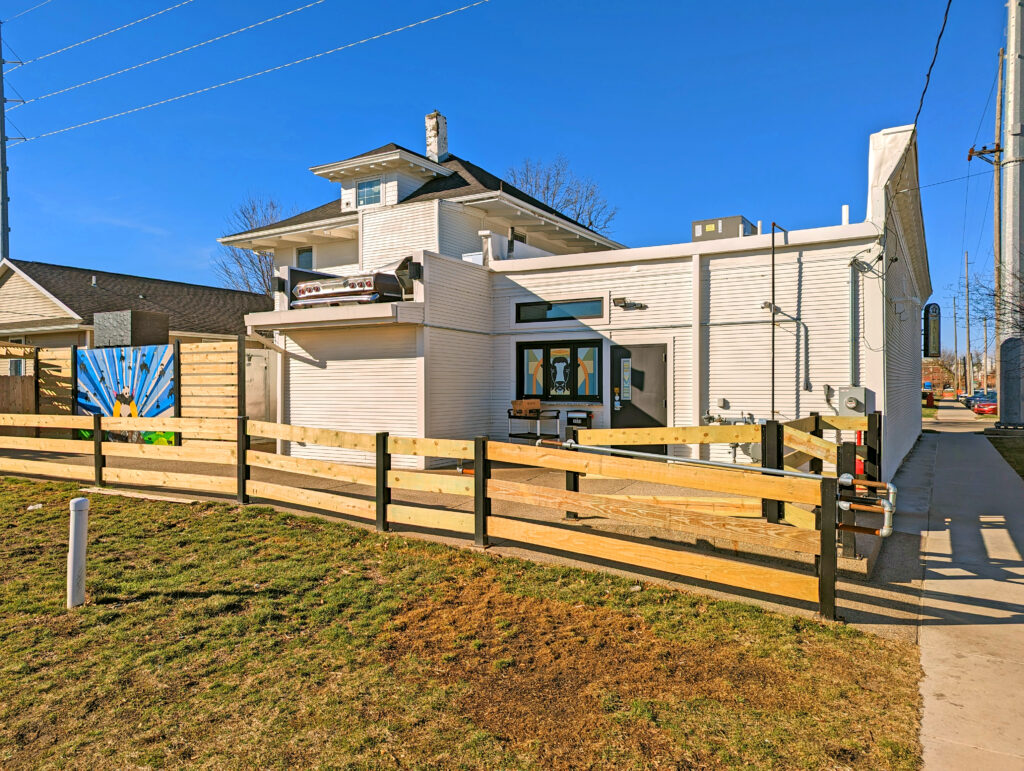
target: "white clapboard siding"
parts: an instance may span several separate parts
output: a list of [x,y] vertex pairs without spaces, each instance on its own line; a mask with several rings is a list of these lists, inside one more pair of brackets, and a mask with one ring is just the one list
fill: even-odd
[[368,272],[405,257],[417,250],[438,251],[438,201],[425,201],[390,207],[370,208],[360,212],[360,242],[362,271]]
[[478,233],[485,228],[485,220],[478,215],[471,214],[462,204],[442,200],[439,205],[439,250],[441,254],[449,257],[460,258],[464,254],[482,251],[482,240]]
[[28,327],[35,326],[39,323],[61,318],[70,319],[69,314],[23,277],[13,271],[7,271],[0,275],[0,324],[13,325]]
[[[491,415],[492,370],[490,366],[491,338],[487,335],[432,328],[425,331],[426,413],[425,435],[432,438],[455,439],[469,439],[490,433]],[[430,466],[451,465],[453,460],[431,461]]]
[[442,257],[427,254],[425,258],[424,271],[425,301],[425,317],[428,324],[470,331],[489,332],[491,321],[491,275],[486,268],[449,257]]
[[[293,332],[287,343],[288,350],[298,355],[289,358],[288,422],[294,425],[318,427],[357,432],[373,433],[387,431],[400,436],[418,436],[422,396],[419,373],[420,363],[416,329],[412,327],[390,327],[377,329],[330,330]],[[372,465],[374,459],[370,454],[343,449],[293,443],[290,450],[293,456]],[[396,467],[416,467],[415,459],[396,458]]]
[[[921,356],[922,346],[920,322],[920,307],[909,300],[916,294],[906,268],[910,261],[900,254],[900,259],[890,264],[886,278],[887,289],[886,316],[886,372],[883,429],[883,479],[890,479],[921,433]],[[896,300],[902,304],[902,313],[897,313]]]

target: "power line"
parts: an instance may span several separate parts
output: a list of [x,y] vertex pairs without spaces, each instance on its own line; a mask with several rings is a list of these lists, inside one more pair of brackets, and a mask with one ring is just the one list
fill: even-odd
[[24,142],[33,141],[103,122],[174,102],[258,77],[270,73],[326,56],[379,39],[471,9],[489,2],[491,0],[477,0],[477,1],[415,22],[316,54],[263,70],[189,92],[103,117],[25,138]]
[[920,98],[919,103],[913,124],[915,132],[923,106],[925,97],[929,86],[931,74],[937,59],[940,45],[948,20],[952,0],[947,0],[947,4],[944,13],[942,24],[936,40],[932,59],[926,73],[925,83]]
[[24,105],[58,95],[120,75],[175,56],[204,46],[277,20],[325,2],[327,0],[315,0],[307,4],[266,19],[187,47],[108,74],[26,100],[9,108],[8,112]]
[[6,23],[12,21],[33,11],[46,5],[53,0],[45,0],[38,4],[20,12],[9,18],[3,23]]
[[193,2],[195,0],[183,0],[176,4],[118,27],[72,44],[50,52],[21,62],[11,69],[13,70],[22,66],[42,60],[64,52],[123,30]]

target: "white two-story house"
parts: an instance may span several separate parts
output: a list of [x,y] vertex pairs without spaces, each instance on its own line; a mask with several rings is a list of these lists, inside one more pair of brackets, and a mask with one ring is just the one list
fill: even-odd
[[[448,153],[445,118],[429,114],[425,155],[391,144],[311,171],[338,186],[331,202],[267,227],[221,239],[232,245],[273,251],[280,281],[274,310],[245,317],[252,331],[272,332],[280,351],[279,418],[293,424],[444,438],[507,437],[533,427],[507,419],[511,399],[536,398],[558,418],[543,425],[544,433],[563,432],[568,411],[589,413],[594,426],[692,425],[721,420],[791,419],[809,414],[879,409],[884,412],[884,474],[891,475],[920,433],[920,312],[931,291],[917,179],[917,147],[909,126],[871,136],[866,221],[839,225],[771,234],[741,218],[704,221],[685,243],[628,249],[566,217],[470,162]],[[379,301],[305,305],[293,289],[318,275],[362,277],[407,260],[405,293]],[[299,456],[370,461],[354,452],[297,444],[289,450]],[[681,454],[702,451],[682,446],[671,451]]]

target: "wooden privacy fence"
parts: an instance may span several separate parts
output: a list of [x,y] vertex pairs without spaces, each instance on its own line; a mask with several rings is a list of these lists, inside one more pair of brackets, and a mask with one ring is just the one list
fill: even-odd
[[[253,498],[301,506],[371,522],[382,531],[397,523],[471,537],[479,547],[496,538],[576,556],[685,577],[711,586],[816,604],[822,616],[834,619],[840,479],[830,475],[792,474],[770,466],[709,467],[603,455],[576,450],[496,442],[479,436],[474,441],[402,437],[253,421],[243,417],[118,418],[3,414],[0,426],[92,430],[91,440],[0,436],[0,449],[91,456],[92,465],[0,455],[0,472],[45,476],[93,483],[164,487],[235,496],[243,504]],[[555,521],[491,512],[494,500],[606,518],[614,522],[663,529],[702,539],[813,557],[813,574],[797,560],[780,559],[778,564],[762,564],[686,548],[670,541],[650,541]],[[783,427],[752,425],[657,429],[663,443],[755,442],[780,433],[784,447],[800,442],[814,459],[834,452],[841,465],[842,453],[803,428],[859,429],[861,423],[830,423],[823,417],[817,423]],[[618,496],[579,491],[579,475],[664,485],[717,494],[708,504],[691,497],[689,506],[672,496]],[[302,442],[368,453],[375,461],[373,467],[294,457],[253,449],[253,438]],[[494,477],[495,462],[566,472],[566,490]],[[471,475],[391,468],[393,455],[445,458],[474,464]],[[196,438],[185,446],[149,445],[110,441],[110,432],[177,431]],[[393,491],[419,491],[464,499],[465,510],[392,501]],[[201,465],[202,473],[107,466],[112,456]],[[580,440],[640,444],[652,442],[650,430],[639,428],[637,436],[619,431],[580,431]],[[783,511],[776,522],[758,515],[765,502],[779,502]],[[252,478],[253,469],[279,473],[270,481]],[[788,507],[807,507],[798,522],[792,522]],[[328,485],[345,489],[311,489]]]

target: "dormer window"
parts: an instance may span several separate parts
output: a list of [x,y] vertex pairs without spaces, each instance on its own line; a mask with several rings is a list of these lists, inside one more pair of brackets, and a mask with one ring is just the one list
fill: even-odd
[[357,207],[378,204],[381,202],[381,180],[379,177],[374,179],[364,180],[357,183]]

